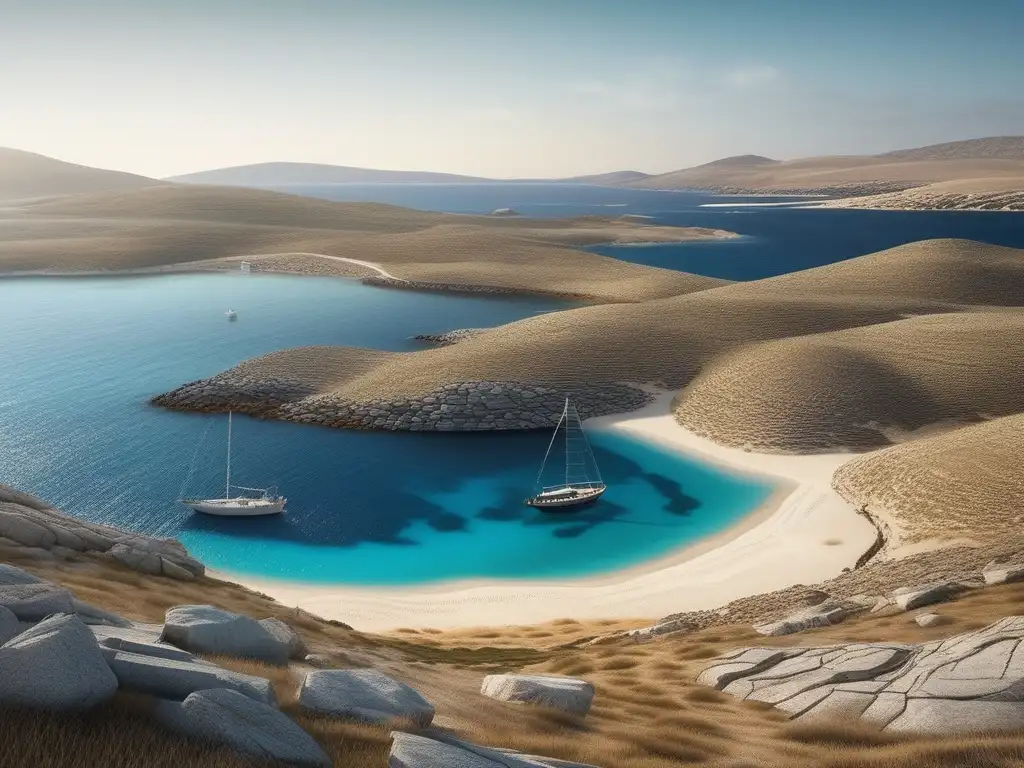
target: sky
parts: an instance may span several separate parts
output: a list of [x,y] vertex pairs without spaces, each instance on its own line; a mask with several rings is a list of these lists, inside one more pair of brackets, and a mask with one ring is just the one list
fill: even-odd
[[33,151],[70,161],[159,177],[213,168],[269,161],[294,161],[408,170],[431,170],[502,178],[555,177],[628,169],[659,173],[748,152],[783,159],[824,154],[867,154],[964,138],[1024,134],[1024,0],[486,0],[0,0],[0,145]]

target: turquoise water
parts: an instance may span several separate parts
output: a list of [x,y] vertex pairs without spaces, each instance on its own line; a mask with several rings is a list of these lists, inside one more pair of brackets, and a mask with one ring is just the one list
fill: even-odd
[[[610,489],[601,502],[585,512],[554,518],[524,506],[549,434],[394,434],[350,432],[243,418],[235,421],[234,480],[241,484],[278,485],[289,500],[287,515],[270,519],[228,520],[195,515],[174,503],[181,494],[216,494],[223,488],[225,416],[173,413],[148,406],[149,397],[275,349],[314,344],[347,344],[399,351],[420,348],[410,337],[418,333],[494,325],[569,306],[549,299],[446,296],[374,289],[346,279],[227,275],[0,280],[0,481],[37,493],[75,515],[148,533],[177,537],[211,567],[237,573],[320,582],[372,585],[414,584],[469,577],[546,578],[590,575],[643,562],[728,527],[763,501],[772,489],[609,433],[593,434],[594,450]],[[238,322],[228,323],[222,313],[229,305],[239,311]]]

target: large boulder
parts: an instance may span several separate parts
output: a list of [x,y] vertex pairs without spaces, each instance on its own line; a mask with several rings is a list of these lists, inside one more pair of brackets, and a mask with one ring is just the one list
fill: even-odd
[[103,641],[109,638],[125,639],[133,642],[146,644],[159,642],[163,631],[163,626],[161,625],[132,622],[129,627],[116,627],[102,624],[98,625],[90,625],[90,629],[97,638],[100,644],[114,647]]
[[441,733],[433,734],[429,737],[396,731],[391,734],[393,740],[388,763],[389,768],[597,768],[592,765],[524,754],[512,750],[484,747],[459,740]]
[[908,611],[928,605],[947,601],[968,587],[958,582],[950,581],[944,581],[910,587],[905,587],[897,589],[892,592],[892,598],[896,605],[904,611]]
[[533,675],[501,674],[485,676],[481,689],[483,695],[499,700],[514,702],[524,702],[564,711],[579,715],[586,715],[590,708],[594,697],[593,685],[584,680],[569,677]]
[[330,767],[333,763],[316,741],[293,721],[275,708],[228,689],[213,689],[193,692],[183,702],[159,701],[154,711],[156,718],[166,726],[195,739],[225,745],[246,755],[293,765]]
[[75,612],[72,595],[68,590],[47,582],[0,586],[0,605],[8,608],[22,621],[39,621],[54,614],[71,614]]
[[0,645],[7,642],[22,632],[22,627],[16,615],[6,607],[0,606]]
[[106,661],[122,689],[156,696],[164,699],[183,700],[196,691],[217,688],[231,689],[257,701],[270,705],[277,705],[276,696],[271,682],[264,678],[234,672],[206,663],[160,657],[110,649],[106,654]]
[[696,680],[747,700],[765,702],[799,720],[860,719],[889,731],[939,734],[1024,728],[1024,617],[1008,617],[983,629],[920,645],[905,645],[894,643],[850,644],[811,648],[742,649],[712,660]]
[[803,631],[810,628],[828,626],[842,622],[850,615],[859,611],[866,610],[867,606],[848,604],[844,604],[830,600],[801,609],[781,620],[754,626],[754,630],[760,634],[771,636],[781,636]]
[[50,710],[84,710],[100,704],[113,696],[117,689],[117,680],[107,664],[93,634],[81,620],[72,615],[58,615],[47,619],[18,635],[0,647],[0,706],[20,706]]
[[289,658],[299,660],[304,659],[308,652],[305,643],[294,629],[284,622],[275,618],[269,618],[258,621],[260,625],[279,641],[287,646]]
[[434,707],[416,690],[373,669],[355,669],[351,670],[318,670],[307,673],[300,688],[298,701],[301,706],[316,713],[373,723],[387,723],[395,721],[406,721],[423,728],[430,726],[435,712]]
[[289,643],[276,636],[257,621],[249,617],[206,605],[187,605],[171,608],[166,613],[162,639],[190,652],[255,659],[275,664],[286,664],[289,657]]

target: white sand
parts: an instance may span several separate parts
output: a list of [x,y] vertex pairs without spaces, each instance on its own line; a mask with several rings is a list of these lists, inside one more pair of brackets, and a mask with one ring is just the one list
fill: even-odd
[[611,429],[717,463],[734,471],[772,476],[782,486],[768,504],[725,533],[686,548],[665,559],[604,576],[564,582],[519,581],[451,583],[427,588],[347,588],[267,580],[221,573],[214,576],[236,581],[289,605],[296,605],[324,617],[344,621],[361,630],[379,631],[404,627],[448,628],[470,626],[530,624],[568,617],[579,619],[622,618],[657,618],[678,611],[718,607],[740,597],[776,590],[798,583],[812,584],[831,577],[851,566],[875,539],[875,529],[831,490],[831,475],[851,454],[796,456],[759,454],[718,446],[685,430],[670,416],[670,395],[663,395],[645,409],[626,415],[589,420],[588,426]]

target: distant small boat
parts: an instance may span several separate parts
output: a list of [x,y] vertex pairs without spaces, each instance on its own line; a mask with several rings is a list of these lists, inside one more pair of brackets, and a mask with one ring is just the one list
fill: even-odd
[[[251,488],[231,485],[231,452],[232,430],[232,412],[228,413],[228,434],[226,480],[226,492],[224,498],[206,499],[183,499],[182,503],[201,513],[220,516],[261,516],[281,513],[286,502],[285,498],[276,494],[276,489]],[[232,488],[242,491],[256,492],[257,496],[232,495]]]
[[237,315],[236,311],[232,309],[228,309],[224,314],[230,320],[237,320]]
[[[563,412],[557,424],[539,473],[537,483],[540,491],[524,501],[526,505],[545,511],[558,512],[571,511],[575,508],[595,502],[605,491],[607,487],[603,482],[576,408],[566,399]],[[541,486],[545,468],[560,430],[565,427],[565,469],[564,482],[551,486]]]

